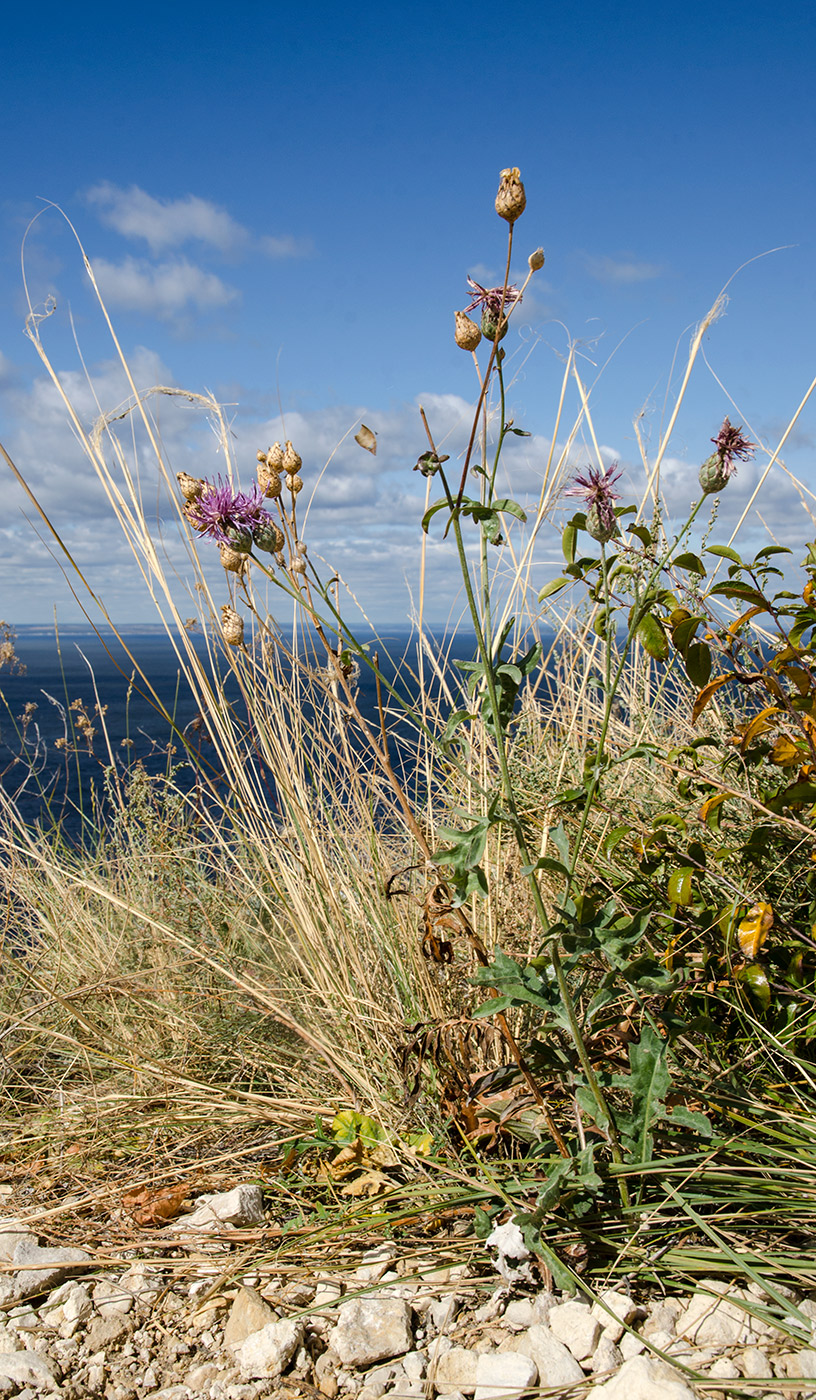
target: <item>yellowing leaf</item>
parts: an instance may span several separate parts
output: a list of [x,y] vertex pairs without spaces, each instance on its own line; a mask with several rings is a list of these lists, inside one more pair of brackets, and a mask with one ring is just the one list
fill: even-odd
[[732,623],[727,630],[730,634],[735,635],[744,624],[755,616],[768,610],[762,606],[752,606]]
[[771,728],[770,717],[781,712],[777,706],[768,706],[752,719],[743,732],[740,744],[740,751],[744,752],[751,741],[759,734],[765,733]]
[[691,717],[692,724],[696,723],[703,711],[718,689],[733,679],[733,674],[729,673],[715,678],[700,690],[695,700]]
[[727,792],[722,792],[716,794],[705,801],[700,808],[699,815],[700,820],[707,824],[709,815],[722,805],[728,798],[731,794]]
[[778,736],[774,742],[772,752],[770,756],[773,763],[783,768],[792,766],[799,762],[802,755],[796,744],[787,735],[783,734]]
[[748,960],[755,959],[766,940],[774,921],[772,906],[765,902],[759,902],[750,908],[747,915],[738,925],[738,939],[741,950]]

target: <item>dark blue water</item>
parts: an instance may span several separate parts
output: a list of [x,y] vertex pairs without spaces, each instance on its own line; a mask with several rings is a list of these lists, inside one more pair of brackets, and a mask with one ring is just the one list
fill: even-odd
[[[201,762],[218,785],[212,746],[201,743],[196,702],[188,691],[169,638],[159,629],[125,632],[125,644],[173,721],[161,714],[120,643],[113,636],[103,639],[89,631],[63,630],[58,639],[45,629],[19,628],[15,650],[26,669],[24,675],[0,670],[0,783],[27,825],[49,829],[56,824],[70,844],[94,843],[100,819],[108,811],[104,792],[112,766],[122,776],[138,761],[153,777],[183,764],[174,777],[179,786],[189,791],[196,779],[196,765]],[[410,707],[416,690],[405,668],[416,666],[416,645],[407,629],[384,629],[370,647],[379,651],[381,669]],[[404,775],[411,762],[411,723],[391,721],[389,726],[394,764]],[[359,676],[359,707],[366,718],[379,724],[375,678],[364,664]],[[458,636],[453,656],[470,661],[476,648],[472,638]],[[200,655],[206,657],[204,638],[192,638]],[[104,707],[106,738],[96,707]],[[86,717],[95,732],[89,745]],[[461,674],[447,666],[451,680]]]

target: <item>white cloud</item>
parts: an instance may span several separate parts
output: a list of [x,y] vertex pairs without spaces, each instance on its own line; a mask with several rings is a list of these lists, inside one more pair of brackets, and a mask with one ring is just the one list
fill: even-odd
[[103,298],[110,307],[133,310],[167,319],[191,308],[201,311],[227,305],[238,297],[238,292],[215,275],[200,268],[181,257],[154,265],[145,260],[128,256],[119,264],[103,258],[93,258],[93,269]]
[[145,240],[155,255],[192,241],[200,242],[228,255],[237,255],[253,249],[273,258],[299,256],[305,251],[304,246],[291,236],[262,236],[257,238],[225,210],[212,202],[191,194],[176,199],[160,200],[135,185],[124,188],[103,181],[86,192],[88,201],[99,209],[101,221],[127,238]]
[[630,285],[654,279],[662,275],[663,269],[660,265],[636,258],[632,255],[625,255],[615,258],[607,255],[599,256],[584,254],[584,262],[588,274],[600,282],[615,285]]

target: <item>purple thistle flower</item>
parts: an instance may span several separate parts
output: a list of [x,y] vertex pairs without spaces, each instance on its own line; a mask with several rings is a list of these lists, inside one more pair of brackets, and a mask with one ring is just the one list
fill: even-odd
[[201,535],[210,537],[220,544],[235,544],[237,539],[253,536],[260,527],[273,525],[273,519],[263,504],[264,498],[256,482],[249,493],[237,492],[219,476],[216,483],[207,483],[201,495],[189,504],[187,513],[191,522]]
[[736,428],[732,426],[728,417],[726,417],[716,438],[711,439],[717,449],[717,453],[728,476],[732,475],[736,469],[734,460],[747,461],[753,457],[756,445],[742,436],[742,428]]
[[617,531],[617,525],[613,501],[619,499],[619,493],[612,489],[613,485],[623,474],[614,461],[608,471],[593,467],[587,469],[585,475],[577,475],[572,486],[565,491],[566,496],[579,497],[585,501],[588,507],[588,531],[595,538],[605,542],[613,537]]
[[517,287],[513,286],[486,289],[468,275],[467,278],[468,286],[473,298],[465,312],[470,312],[478,307],[488,311],[494,318],[498,318],[504,298],[504,308],[505,314],[513,303],[519,299],[520,293]]

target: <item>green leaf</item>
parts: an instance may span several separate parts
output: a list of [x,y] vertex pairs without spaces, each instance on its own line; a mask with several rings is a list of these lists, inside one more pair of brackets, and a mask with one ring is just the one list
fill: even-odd
[[684,659],[685,668],[690,680],[699,690],[707,685],[711,675],[712,667],[712,658],[710,648],[703,642],[693,642],[688,645]]
[[639,1041],[629,1046],[630,1072],[628,1076],[614,1075],[613,1084],[629,1091],[632,1098],[632,1113],[624,1123],[623,1116],[619,1125],[630,1138],[634,1160],[643,1163],[651,1158],[653,1143],[652,1125],[665,1115],[664,1099],[671,1083],[666,1063],[666,1043],[648,1026],[643,1030]]
[[743,562],[739,554],[729,546],[719,545],[715,545],[706,547],[706,552],[720,557],[727,558],[740,566]]
[[578,532],[575,526],[571,522],[563,527],[561,539],[563,552],[565,560],[568,564],[574,563],[575,557]]
[[431,519],[439,511],[445,509],[450,509],[450,503],[446,498],[433,504],[425,513],[421,523],[423,532],[427,533]]
[[764,1011],[768,1010],[771,1000],[771,989],[766,973],[760,964],[753,963],[740,969],[737,975],[740,981],[746,984],[751,994],[759,1004]]
[[568,867],[558,860],[547,856],[541,856],[533,864],[521,866],[521,871],[522,875],[527,876],[539,870],[543,870],[562,875],[568,878],[570,874]]
[[637,628],[637,635],[648,655],[657,660],[664,661],[668,657],[669,645],[666,633],[660,621],[652,614],[647,614],[641,621]]
[[705,576],[707,572],[706,568],[698,556],[690,551],[677,557],[672,561],[674,566],[687,571],[693,572],[701,576]]
[[647,548],[651,547],[653,540],[651,532],[645,526],[637,524],[630,524],[627,528],[630,533],[635,535],[644,545]]
[[627,834],[631,834],[632,827],[626,825],[622,825],[613,828],[605,837],[603,843],[603,849],[606,856],[608,857],[612,855],[617,847]]
[[669,876],[667,893],[669,901],[675,905],[688,906],[693,903],[692,883],[694,871],[693,867],[686,866],[675,869]]
[[679,652],[684,653],[689,643],[693,638],[698,628],[705,619],[694,616],[677,623],[672,629],[672,639]]
[[547,598],[560,591],[572,581],[564,576],[559,576],[548,583],[538,594],[538,602],[541,603]]

